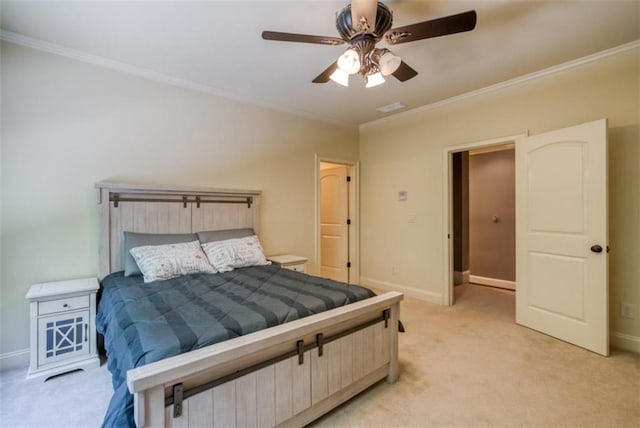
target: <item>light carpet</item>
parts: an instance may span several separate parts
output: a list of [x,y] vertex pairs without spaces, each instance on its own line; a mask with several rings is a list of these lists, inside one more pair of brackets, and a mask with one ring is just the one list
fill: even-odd
[[[315,427],[633,427],[640,426],[640,356],[615,350],[610,357],[603,357],[515,324],[515,303],[513,293],[479,286],[456,286],[456,305],[444,307],[408,298],[402,304],[401,318],[408,332],[400,335],[401,378],[391,386],[382,381],[314,423]],[[109,374],[104,366],[88,372],[79,371],[53,378],[44,383],[25,380],[26,368],[0,373],[0,426],[6,427],[96,427],[100,425],[112,392]]]

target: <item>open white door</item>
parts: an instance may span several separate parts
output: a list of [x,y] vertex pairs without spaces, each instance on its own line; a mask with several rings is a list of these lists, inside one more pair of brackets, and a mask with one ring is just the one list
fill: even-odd
[[516,322],[568,342],[604,355],[609,355],[608,319],[607,192],[607,123],[605,119],[521,139],[516,142]]

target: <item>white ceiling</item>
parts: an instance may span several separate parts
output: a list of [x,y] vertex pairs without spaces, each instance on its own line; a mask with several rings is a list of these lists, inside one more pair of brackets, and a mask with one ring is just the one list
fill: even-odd
[[348,1],[319,1],[97,2],[39,2],[3,0],[0,25],[5,34],[25,36],[82,52],[135,66],[196,84],[226,96],[349,125],[357,125],[383,117],[375,108],[400,101],[411,109],[482,88],[640,39],[640,1],[414,1],[398,0],[385,2],[394,11],[394,26],[400,26],[475,9],[479,15],[475,31],[394,46],[392,50],[420,73],[417,77],[404,83],[390,77],[384,85],[366,90],[360,76],[352,76],[348,89],[332,83],[314,84],[310,81],[335,60],[346,47],[265,41],[260,36],[263,30],[336,36],[335,15]]

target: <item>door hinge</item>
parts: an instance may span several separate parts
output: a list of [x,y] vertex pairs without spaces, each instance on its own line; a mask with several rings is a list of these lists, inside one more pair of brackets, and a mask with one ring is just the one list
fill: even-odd
[[351,262],[347,262],[347,268],[350,268],[351,266]]
[[351,220],[349,219],[348,218],[346,224],[349,225],[351,225]]
[[450,234],[449,235],[448,233],[447,238],[450,239]]
[[349,176],[347,176],[346,179],[347,182],[351,182],[351,177]]

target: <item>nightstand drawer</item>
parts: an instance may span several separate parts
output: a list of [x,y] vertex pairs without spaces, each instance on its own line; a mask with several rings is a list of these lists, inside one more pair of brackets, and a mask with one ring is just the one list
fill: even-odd
[[302,264],[298,264],[286,266],[282,266],[283,268],[299,272],[305,273],[305,265],[304,263]]
[[89,307],[90,303],[88,294],[84,296],[81,296],[47,301],[43,301],[38,304],[38,314],[42,315],[75,310]]

